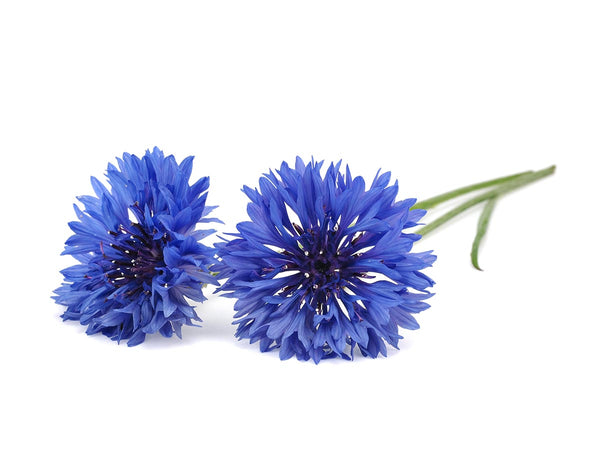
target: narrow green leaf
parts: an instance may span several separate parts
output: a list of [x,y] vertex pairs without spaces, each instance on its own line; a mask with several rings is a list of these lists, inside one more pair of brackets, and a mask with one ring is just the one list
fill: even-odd
[[481,241],[486,234],[491,215],[497,201],[497,197],[488,200],[481,214],[479,219],[477,228],[477,232],[472,245],[471,256],[471,261],[473,266],[478,270],[482,271],[479,265],[478,260],[478,254],[479,248]]

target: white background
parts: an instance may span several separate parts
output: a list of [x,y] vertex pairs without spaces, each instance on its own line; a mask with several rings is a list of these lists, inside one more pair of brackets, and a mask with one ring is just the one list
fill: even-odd
[[[4,458],[451,458],[599,458],[598,297],[598,168],[600,107],[599,12],[597,1],[517,1],[325,2],[114,2],[3,2],[0,11],[1,268],[2,292],[0,455]],[[283,361],[233,337],[233,301],[212,295],[198,310],[205,327],[184,329],[184,340],[153,337],[132,350],[100,336],[86,337],[83,325],[60,322],[61,309],[49,297],[61,281],[59,270],[71,264],[61,253],[75,196],[90,193],[89,175],[102,176],[108,162],[125,151],[140,154],[156,145],[179,159],[195,154],[194,178],[211,175],[210,200],[230,231],[246,215],[242,184],[255,185],[261,173],[296,155],[349,163],[353,171],[369,180],[380,166],[400,181],[401,196],[422,198],[483,179],[558,164],[557,175],[502,199],[497,208],[480,258],[484,273],[472,269],[468,256],[477,221],[476,211],[419,243],[417,249],[434,249],[440,259],[427,273],[437,281],[431,308],[418,316],[422,329],[406,333],[400,349],[384,359],[306,363]]]

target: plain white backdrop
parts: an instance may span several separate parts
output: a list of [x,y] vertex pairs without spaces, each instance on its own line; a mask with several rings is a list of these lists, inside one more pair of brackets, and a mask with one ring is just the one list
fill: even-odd
[[[597,217],[600,102],[600,15],[597,1],[523,1],[319,2],[3,2],[0,8],[0,83],[2,312],[0,402],[0,455],[4,458],[400,458],[415,459],[562,458],[599,459],[598,296],[598,256]],[[154,337],[131,349],[100,336],[88,337],[80,324],[60,322],[61,308],[49,298],[61,281],[59,271],[73,262],[59,255],[68,235],[74,197],[91,192],[89,176],[102,176],[108,162],[125,151],[140,154],[156,145],[179,159],[195,154],[194,178],[211,176],[209,203],[221,205],[215,214],[227,223],[218,230],[231,231],[245,215],[246,197],[239,191],[243,184],[256,185],[260,174],[296,156],[344,162],[369,181],[379,167],[400,180],[401,196],[422,198],[477,181],[557,163],[556,175],[499,201],[480,255],[483,274],[470,267],[469,252],[479,214],[472,212],[419,243],[417,249],[434,249],[439,261],[426,272],[437,281],[430,309],[417,316],[422,329],[407,333],[399,351],[391,350],[388,358],[310,363],[283,361],[233,337],[233,301],[212,296],[197,309],[205,327],[185,329],[183,340]]]

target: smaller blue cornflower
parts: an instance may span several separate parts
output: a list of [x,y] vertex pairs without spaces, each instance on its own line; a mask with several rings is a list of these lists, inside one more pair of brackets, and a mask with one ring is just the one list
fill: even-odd
[[414,329],[420,327],[412,315],[429,307],[424,301],[432,295],[428,290],[434,282],[420,271],[432,264],[436,257],[430,252],[411,252],[413,243],[421,237],[410,231],[425,214],[424,210],[410,210],[417,200],[411,199],[396,201],[399,184],[389,185],[390,172],[376,176],[368,190],[362,177],[352,177],[348,168],[344,174],[338,165],[331,164],[323,176],[321,170],[323,163],[312,161],[306,164],[298,157],[294,168],[284,162],[276,173],[270,172],[259,180],[259,189],[242,188],[251,201],[247,208],[250,221],[239,223],[231,241],[217,244],[221,261],[213,268],[228,280],[217,290],[237,299],[234,306],[238,338],[258,342],[262,352],[277,348],[281,359],[319,360],[336,356],[351,360],[356,347],[365,356],[374,358],[386,354],[386,343],[398,347],[399,328]]
[[117,167],[109,163],[106,175],[110,186],[110,190],[94,177],[90,179],[96,196],[77,197],[84,207],[74,206],[78,220],[68,223],[74,234],[67,240],[63,254],[73,256],[79,263],[62,271],[64,282],[55,292],[54,300],[67,308],[61,318],[78,321],[87,327],[87,334],[101,333],[113,340],[126,340],[129,346],[137,345],[145,340],[146,335],[158,332],[168,338],[174,333],[181,338],[181,325],[194,325],[201,320],[189,300],[202,302],[207,299],[202,292],[203,284],[219,285],[210,271],[215,259],[215,249],[199,242],[216,230],[197,230],[196,224],[219,221],[205,216],[215,207],[205,205],[210,178],[204,177],[190,186],[189,181],[192,170],[193,157],[188,157],[178,164],[172,155],[165,157],[162,151],[155,147],[141,158],[125,153],[122,158],[117,158]]

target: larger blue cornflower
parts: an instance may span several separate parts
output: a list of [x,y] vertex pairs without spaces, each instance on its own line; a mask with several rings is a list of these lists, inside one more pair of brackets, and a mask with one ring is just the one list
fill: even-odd
[[339,164],[330,166],[322,177],[322,162],[311,162],[306,165],[298,157],[294,169],[284,162],[276,173],[270,172],[260,179],[260,189],[242,188],[250,200],[247,210],[251,221],[238,223],[234,240],[218,244],[221,261],[214,269],[228,279],[219,290],[235,298],[237,337],[260,343],[261,352],[279,347],[280,359],[319,360],[337,356],[350,360],[356,346],[364,356],[386,355],[386,342],[397,348],[399,338],[398,328],[415,329],[419,327],[412,315],[429,307],[424,301],[432,295],[427,290],[434,282],[420,271],[432,264],[436,257],[429,252],[411,253],[413,243],[421,237],[404,231],[415,226],[426,211],[410,209],[416,199],[395,201],[399,185],[389,186],[390,174],[377,175],[368,191],[362,177],[352,178],[348,167],[344,176]]
[[215,207],[205,206],[210,179],[206,176],[189,186],[193,157],[188,157],[178,164],[173,156],[166,156],[156,147],[141,158],[125,153],[122,158],[117,158],[117,167],[109,163],[107,173],[110,190],[92,176],[91,181],[96,196],[78,196],[85,209],[74,206],[78,221],[68,223],[74,234],[67,240],[64,253],[73,256],[79,263],[62,271],[65,281],[55,292],[56,302],[67,307],[62,317],[66,320],[75,320],[87,326],[87,334],[100,332],[114,340],[127,340],[130,347],[144,341],[146,335],[158,332],[169,338],[174,333],[181,338],[182,324],[192,325],[201,320],[187,300],[205,301],[202,289],[204,283],[219,285],[209,271],[214,261],[215,249],[198,242],[215,230],[196,230],[196,224],[219,220],[205,217]]

